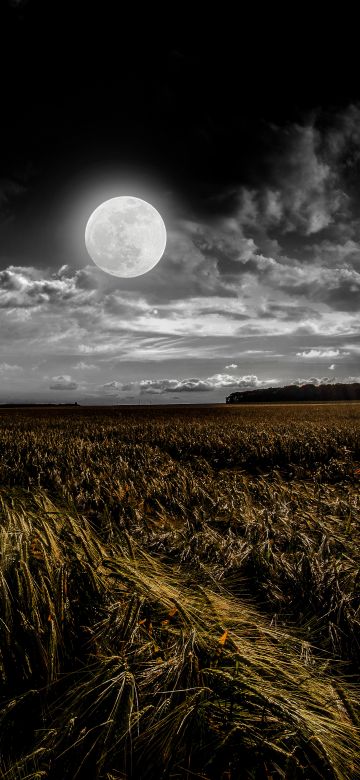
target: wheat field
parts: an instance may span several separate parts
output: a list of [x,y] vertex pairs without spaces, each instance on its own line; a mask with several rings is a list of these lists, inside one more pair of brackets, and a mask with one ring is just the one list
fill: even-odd
[[360,777],[360,440],[360,403],[268,406],[68,408],[0,410],[0,773],[3,780],[149,780],[156,778],[218,780],[317,780],[355,780]]

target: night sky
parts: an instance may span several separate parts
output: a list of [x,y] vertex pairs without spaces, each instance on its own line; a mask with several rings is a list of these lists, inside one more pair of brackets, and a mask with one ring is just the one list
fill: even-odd
[[[269,4],[235,5],[221,4],[211,13],[208,5],[179,3],[143,7],[135,3],[129,12],[119,3],[3,1],[0,13],[1,101],[0,260],[0,402],[18,401],[100,403],[191,403],[221,401],[233,390],[302,382],[360,381],[360,80],[358,76],[358,27],[348,8],[334,11],[305,3]],[[152,271],[133,279],[115,278],[95,267],[84,245],[85,222],[102,201],[124,193],[146,199],[159,210],[167,226],[168,242],[164,256]]]

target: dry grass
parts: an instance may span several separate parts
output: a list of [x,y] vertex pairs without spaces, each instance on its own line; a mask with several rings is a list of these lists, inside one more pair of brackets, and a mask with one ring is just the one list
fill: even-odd
[[2,478],[0,520],[0,665],[1,669],[0,736],[1,769],[4,780],[34,780],[190,778],[234,780],[238,778],[331,778],[341,780],[360,777],[359,635],[360,503],[356,470],[359,466],[359,406],[300,407],[219,410],[118,414],[32,417],[22,414],[0,417],[0,473]]

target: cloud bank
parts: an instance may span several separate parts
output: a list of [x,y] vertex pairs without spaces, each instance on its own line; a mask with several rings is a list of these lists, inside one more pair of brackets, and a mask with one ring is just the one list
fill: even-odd
[[171,393],[186,393],[209,392],[220,389],[234,388],[253,389],[275,383],[275,379],[263,381],[258,379],[256,375],[240,376],[236,376],[217,374],[204,379],[198,378],[176,379],[161,378],[157,379],[142,379],[137,382],[123,383],[116,380],[110,381],[99,387],[99,391],[109,395],[118,395],[122,393],[134,392],[143,395],[159,395]]

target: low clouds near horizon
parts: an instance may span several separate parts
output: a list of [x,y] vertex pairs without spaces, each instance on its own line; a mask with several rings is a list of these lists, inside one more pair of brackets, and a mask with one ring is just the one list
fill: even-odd
[[181,393],[210,392],[214,390],[233,388],[253,389],[276,382],[274,379],[263,381],[259,380],[257,376],[253,375],[243,376],[234,376],[217,374],[213,376],[202,379],[198,378],[172,379],[161,378],[157,379],[144,379],[137,382],[124,383],[114,380],[103,385],[101,389],[108,395],[118,395],[124,392],[136,392],[139,394],[148,394]]
[[78,383],[72,380],[69,375],[60,375],[52,377],[51,383],[49,387],[50,390],[61,390],[70,391],[78,389]]

